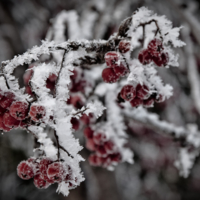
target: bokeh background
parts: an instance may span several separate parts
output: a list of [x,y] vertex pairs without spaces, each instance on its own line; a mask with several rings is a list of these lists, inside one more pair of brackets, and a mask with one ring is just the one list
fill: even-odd
[[[163,103],[157,105],[149,111],[159,114],[160,119],[173,123],[180,126],[185,126],[185,124],[194,123],[199,127],[200,125],[200,110],[195,103],[194,95],[192,91],[194,86],[189,74],[192,60],[193,70],[195,70],[195,76],[199,81],[195,83],[200,85],[200,15],[200,1],[190,0],[88,0],[0,0],[0,61],[4,61],[24,52],[28,49],[35,45],[40,45],[42,39],[45,39],[47,31],[51,25],[51,19],[63,10],[76,10],[81,20],[85,20],[85,26],[91,15],[96,17],[88,39],[108,39],[110,35],[116,31],[121,21],[132,14],[138,7],[145,6],[161,15],[165,15],[173,22],[174,26],[184,26],[181,32],[181,39],[187,43],[187,46],[177,51],[180,55],[179,61],[181,67],[158,71],[164,81],[171,84],[174,88],[174,95],[168,100]],[[56,187],[54,184],[45,190],[40,190],[34,187],[32,180],[28,181],[24,181],[19,178],[16,173],[16,167],[21,160],[33,155],[32,151],[34,143],[32,136],[25,132],[20,130],[13,131],[0,135],[0,200],[59,200],[63,199],[74,200],[186,200],[200,200],[200,161],[198,157],[188,179],[180,177],[178,171],[173,164],[177,156],[177,148],[178,144],[173,139],[132,120],[128,125],[129,145],[133,150],[135,155],[135,164],[132,165],[124,163],[117,166],[115,171],[111,172],[101,168],[91,167],[87,160],[81,164],[86,180],[81,186],[71,191],[68,197],[64,197],[56,193]],[[28,66],[22,66],[15,71],[17,77],[19,77],[20,83],[23,87],[23,82],[22,75]],[[89,152],[85,148],[81,154],[87,159]],[[84,138],[80,143],[85,144]],[[67,36],[67,25],[66,27],[66,38]]]

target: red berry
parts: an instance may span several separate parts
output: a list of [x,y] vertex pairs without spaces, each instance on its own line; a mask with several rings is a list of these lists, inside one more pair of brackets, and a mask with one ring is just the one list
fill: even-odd
[[131,85],[125,85],[122,89],[120,93],[121,96],[124,100],[129,101],[133,100],[134,99],[136,95],[136,91],[134,87]]
[[152,61],[152,57],[149,52],[148,49],[143,49],[145,50],[140,51],[138,57],[139,61],[144,65],[148,64]]
[[135,97],[137,98],[134,98],[131,102],[130,100],[130,104],[133,106],[131,107],[139,107],[137,106],[142,105],[143,101],[142,99]]
[[113,142],[109,140],[110,141],[105,142],[104,145],[105,148],[107,153],[109,153],[113,151],[114,147],[114,143]]
[[85,125],[88,125],[90,122],[90,116],[93,117],[92,115],[89,116],[85,114],[83,114],[80,119]]
[[125,76],[129,71],[127,67],[126,67],[122,64],[119,65],[121,66],[117,66],[113,68],[116,75],[124,77],[122,76]]
[[6,109],[1,107],[0,105],[0,115],[3,115],[6,111]]
[[167,52],[165,53],[161,53],[161,55],[156,57],[153,57],[153,60],[156,65],[160,67],[162,66],[166,66],[169,61],[169,57]]
[[55,82],[51,82],[48,78],[46,81],[46,87],[51,90],[53,91],[55,87]]
[[52,74],[48,77],[49,81],[54,82],[57,80],[57,75],[53,74]]
[[65,172],[64,174],[64,169],[62,163],[58,162],[55,162],[51,164],[48,167],[47,171],[47,175],[50,180],[53,180],[59,182],[63,180],[64,178]]
[[0,101],[4,96],[4,92],[2,92],[1,88],[0,90]]
[[39,170],[41,174],[42,174],[45,179],[46,179],[47,175],[47,170],[49,165],[53,163],[54,162],[50,159],[48,158],[44,158],[40,161],[39,166]]
[[102,156],[104,156],[108,153],[107,152],[104,145],[99,145],[100,146],[97,146],[96,150],[98,151],[96,152]]
[[49,165],[53,163],[53,161],[48,158],[45,158],[41,160],[38,166],[39,167],[39,171],[42,177],[42,179],[43,179],[50,183],[54,183],[54,180],[50,180],[47,175],[47,170]]
[[17,101],[15,102],[13,102],[10,107],[9,111],[11,116],[18,120],[22,120],[25,119],[28,114],[28,112],[29,104],[27,102]]
[[165,99],[163,95],[159,94],[158,97],[157,95],[155,101],[158,103],[163,102]]
[[20,122],[20,121],[15,119],[15,118],[11,116],[9,112],[6,112],[3,116],[3,122],[6,127],[13,128],[17,128],[19,126]]
[[94,131],[89,127],[88,127],[84,129],[84,134],[86,138],[88,138],[92,139],[93,137],[93,135]]
[[148,99],[144,100],[143,101],[143,105],[146,107],[153,107],[154,101],[155,101],[154,97],[149,97]]
[[44,180],[42,175],[41,174],[37,174],[34,178],[34,184],[37,188],[41,189],[45,189],[49,187],[50,185],[50,183],[48,181]]
[[33,94],[30,86],[26,86],[25,91],[27,94],[32,95]]
[[[28,70],[24,73],[23,78],[25,85],[29,85],[28,84],[32,76],[33,72],[33,70]],[[32,68],[32,67],[31,66],[31,68]]]
[[148,98],[150,94],[149,95],[149,90],[147,86],[146,85],[142,85],[138,84],[136,87],[136,96],[141,99],[143,99],[143,100]]
[[20,163],[17,168],[17,173],[19,177],[25,180],[31,179],[34,175],[33,167],[32,166],[29,162],[25,161],[24,161],[20,162]]
[[87,139],[86,146],[86,148],[92,151],[95,151],[96,149],[96,144],[95,144],[93,139]]
[[105,68],[102,72],[102,77],[104,81],[104,82],[109,83],[114,83],[118,81],[120,76],[117,74],[115,72],[113,68]]
[[79,128],[79,126],[80,124],[78,119],[73,117],[74,118],[71,118],[72,127],[74,130],[78,130]]
[[118,66],[119,54],[117,52],[113,51],[109,52],[105,54],[105,59],[107,66],[112,67]]
[[100,145],[106,141],[106,139],[107,139],[105,134],[101,133],[98,133],[93,136],[93,137],[95,144]]
[[86,80],[80,80],[80,81],[76,83],[74,82],[73,81],[72,86],[70,90],[72,92],[84,92],[85,91],[85,87],[88,87],[88,82],[87,84]]
[[12,129],[10,128],[5,126],[3,122],[3,117],[4,116],[0,115],[0,130],[2,130],[6,132],[10,131]]
[[70,104],[72,104],[75,108],[80,109],[84,106],[82,105],[84,105],[82,100],[80,96],[76,95],[72,96],[71,95],[69,102],[70,100]]
[[101,159],[100,157],[95,154],[93,154],[89,156],[89,163],[94,166],[100,166],[102,164]]
[[163,45],[161,40],[156,38],[151,41],[150,42],[148,45],[148,48],[149,52],[151,55],[156,57],[160,55],[159,54],[162,52],[163,48]]
[[129,51],[131,47],[131,43],[130,42],[125,40],[121,40],[119,44],[119,50],[121,53],[125,53]]
[[3,108],[8,109],[12,103],[15,99],[15,97],[14,93],[10,92],[6,92],[5,91],[4,96],[0,101],[0,106]]
[[33,121],[37,122],[41,120],[46,114],[45,108],[44,106],[36,105],[31,105],[29,113],[29,115]]
[[112,162],[117,162],[117,163],[121,161],[121,154],[119,153],[115,153],[110,155],[109,156]]

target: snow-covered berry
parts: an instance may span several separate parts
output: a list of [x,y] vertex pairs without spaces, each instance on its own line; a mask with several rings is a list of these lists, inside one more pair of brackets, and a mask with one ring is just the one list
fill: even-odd
[[32,166],[29,162],[25,161],[22,161],[22,163],[21,161],[17,167],[17,173],[19,177],[25,180],[31,179],[34,175],[33,167]]
[[130,101],[134,99],[136,95],[136,91],[134,87],[135,86],[129,85],[125,85],[122,89],[120,93],[121,97],[125,100],[128,101]]
[[25,119],[28,114],[29,104],[26,102],[20,101],[16,101],[12,103],[9,110],[11,116],[18,120],[22,120]]

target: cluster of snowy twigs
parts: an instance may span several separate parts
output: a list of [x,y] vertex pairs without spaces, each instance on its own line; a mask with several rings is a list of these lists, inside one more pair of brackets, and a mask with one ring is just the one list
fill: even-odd
[[[122,22],[117,32],[107,40],[87,40],[91,35],[79,24],[77,14],[73,11],[68,12],[62,11],[54,20],[47,34],[47,38],[40,47],[36,46],[26,52],[22,55],[16,56],[11,60],[2,62],[0,82],[0,129],[6,132],[15,128],[21,128],[32,134],[41,146],[34,150],[35,156],[19,164],[17,170],[20,177],[25,180],[33,178],[35,186],[42,189],[54,183],[58,183],[57,191],[67,196],[70,190],[78,186],[85,179],[78,164],[84,160],[79,153],[82,148],[73,133],[77,130],[84,134],[86,141],[86,147],[93,152],[89,158],[91,165],[102,166],[112,171],[119,162],[126,162],[133,163],[133,153],[127,146],[128,139],[126,121],[130,118],[145,124],[162,133],[169,134],[180,142],[180,155],[175,164],[183,176],[187,177],[200,148],[200,141],[199,132],[195,126],[179,127],[161,120],[157,115],[147,112],[146,108],[154,106],[154,103],[161,103],[173,95],[173,88],[168,84],[164,84],[157,72],[158,67],[166,68],[179,66],[178,61],[178,55],[175,55],[173,48],[181,47],[186,44],[179,39],[180,28],[173,28],[172,23],[164,16],[159,16],[142,6],[133,15]],[[14,69],[27,63],[29,67],[24,76],[25,88],[20,88],[17,80],[13,75]],[[137,58],[133,58],[131,52],[137,48],[141,48]],[[65,40],[65,27],[67,23],[70,40]],[[54,132],[55,144],[48,135],[50,128]]]

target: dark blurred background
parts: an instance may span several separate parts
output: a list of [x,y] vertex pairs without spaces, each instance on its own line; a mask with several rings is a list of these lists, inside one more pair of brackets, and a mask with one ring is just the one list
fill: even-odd
[[[19,130],[13,131],[0,135],[0,200],[59,200],[63,199],[76,200],[187,200],[200,200],[200,164],[199,159],[197,159],[189,177],[185,179],[180,177],[173,163],[177,156],[177,145],[170,137],[164,136],[135,121],[132,121],[128,123],[129,145],[133,150],[135,155],[135,164],[132,165],[124,163],[117,166],[115,171],[111,172],[101,168],[91,167],[87,160],[81,164],[86,180],[81,186],[71,191],[68,197],[64,197],[56,193],[56,185],[51,186],[45,190],[40,190],[34,187],[32,180],[28,181],[24,181],[19,178],[16,173],[16,168],[19,162],[24,159],[33,155],[32,151],[33,147],[33,138],[26,132]],[[116,31],[121,21],[132,14],[136,9],[142,6],[146,6],[150,9],[161,15],[165,15],[172,21],[174,26],[182,26],[186,27],[187,31],[182,30],[181,39],[187,43],[188,41],[192,50],[189,52],[193,59],[195,67],[196,76],[199,77],[200,69],[200,18],[199,1],[189,0],[89,0],[0,0],[0,61],[11,59],[16,55],[21,54],[33,46],[41,44],[41,40],[45,39],[48,30],[51,25],[51,19],[63,10],[76,10],[80,18],[79,19],[81,23],[86,25],[91,16],[95,16],[88,39],[108,39],[110,35]],[[189,67],[188,64],[188,51],[187,46],[177,51],[180,55],[179,61],[181,67],[164,70],[159,72],[166,83],[170,83],[174,88],[174,96],[165,102],[157,105],[149,111],[159,114],[161,119],[182,126],[186,124],[193,123],[200,127],[200,111],[195,105],[192,93],[192,84],[188,74]],[[27,66],[23,66],[15,73],[21,78]],[[83,149],[82,154],[84,158],[88,158],[89,152]],[[85,141],[81,141],[83,146]],[[23,81],[20,79],[22,86]]]

